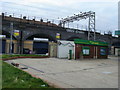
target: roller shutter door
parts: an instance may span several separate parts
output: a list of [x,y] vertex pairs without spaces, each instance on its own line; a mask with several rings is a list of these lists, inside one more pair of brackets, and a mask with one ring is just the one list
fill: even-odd
[[34,42],[33,45],[33,51],[37,54],[44,54],[48,53],[48,42]]

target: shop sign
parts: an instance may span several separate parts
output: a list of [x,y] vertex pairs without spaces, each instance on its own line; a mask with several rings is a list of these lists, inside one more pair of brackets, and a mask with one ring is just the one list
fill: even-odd
[[108,43],[104,42],[96,41],[85,40],[79,39],[74,39],[74,43],[77,44],[81,44],[94,45],[104,46],[108,46]]

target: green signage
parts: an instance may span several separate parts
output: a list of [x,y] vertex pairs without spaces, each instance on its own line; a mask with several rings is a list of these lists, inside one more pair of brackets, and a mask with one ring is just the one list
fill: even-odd
[[115,31],[115,35],[120,35],[120,29],[119,31]]
[[108,43],[104,42],[96,41],[85,40],[79,39],[74,39],[74,43],[77,44],[81,44],[94,45],[104,46],[108,46]]

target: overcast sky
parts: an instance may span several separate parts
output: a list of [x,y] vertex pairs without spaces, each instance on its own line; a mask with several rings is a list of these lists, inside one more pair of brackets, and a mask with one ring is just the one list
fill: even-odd
[[[114,33],[114,32],[118,27],[118,0],[0,0],[0,4],[1,6],[0,11],[3,12],[8,12],[10,14],[15,13],[15,16],[20,16],[19,14],[25,15],[30,17],[35,16],[41,18],[49,19],[50,20],[55,19],[54,21],[55,23],[55,20],[60,20],[58,19],[64,18],[68,16],[71,16],[75,14],[79,14],[79,12],[85,12],[92,11],[96,12],[96,30],[103,33],[105,30],[106,32],[110,30],[111,31]],[[71,23],[70,26],[76,28],[78,23],[79,28],[86,28],[88,25],[88,20],[80,20],[82,21]]]

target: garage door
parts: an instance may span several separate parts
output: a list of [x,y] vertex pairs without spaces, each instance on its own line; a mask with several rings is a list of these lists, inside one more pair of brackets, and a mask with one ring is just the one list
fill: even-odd
[[33,45],[33,50],[35,53],[36,54],[44,54],[48,53],[48,42],[34,42]]

